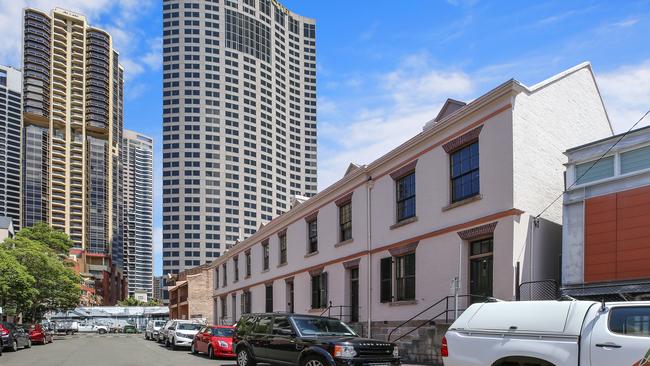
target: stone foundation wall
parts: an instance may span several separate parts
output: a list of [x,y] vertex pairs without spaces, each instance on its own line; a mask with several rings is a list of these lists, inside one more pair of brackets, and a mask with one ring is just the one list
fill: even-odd
[[[430,365],[443,365],[440,353],[442,338],[450,325],[443,322],[431,322],[415,320],[406,324],[393,332],[390,338],[393,341],[403,335],[405,336],[397,341],[396,340],[403,363],[410,363]],[[390,332],[398,326],[401,322],[387,321],[371,322],[371,338],[379,340],[387,341]],[[367,336],[367,323],[358,323],[351,326],[361,335]],[[414,331],[414,329],[422,324],[422,326]]]

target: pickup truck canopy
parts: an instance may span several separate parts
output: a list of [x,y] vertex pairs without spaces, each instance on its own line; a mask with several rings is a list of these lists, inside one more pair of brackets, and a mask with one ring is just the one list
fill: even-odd
[[576,336],[580,335],[586,313],[593,306],[598,306],[597,302],[581,301],[523,301],[519,302],[499,302],[474,304],[465,311],[452,326],[453,330],[502,332],[515,333],[533,333],[554,334],[570,336]]

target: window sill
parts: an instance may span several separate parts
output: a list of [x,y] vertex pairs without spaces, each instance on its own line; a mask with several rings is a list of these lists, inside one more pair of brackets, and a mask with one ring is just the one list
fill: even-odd
[[247,275],[243,278],[246,279],[252,278],[251,277],[251,275]]
[[314,256],[318,254],[319,252],[317,251],[313,251],[315,252],[307,253],[304,257],[306,258]]
[[267,268],[267,269],[262,270],[261,273],[265,273],[270,271],[271,270]]
[[419,301],[415,300],[405,300],[401,301],[390,302],[389,305],[390,306],[402,306],[413,305],[417,305]]
[[417,216],[413,216],[413,217],[408,218],[398,222],[390,226],[389,229],[392,230],[406,225],[418,221],[418,217]]
[[335,244],[334,247],[340,247],[345,245],[348,244],[352,243],[355,240],[352,238],[345,240]]
[[317,309],[312,308],[308,310],[308,313],[316,313],[320,314],[324,312],[327,308],[315,308]]
[[277,265],[278,269],[280,267],[282,267],[287,265],[287,262],[283,262],[285,263],[281,263]]
[[473,202],[481,200],[484,197],[480,194],[478,194],[471,197],[453,203],[449,205],[442,208],[443,213],[444,212],[455,208],[461,206],[472,203]]

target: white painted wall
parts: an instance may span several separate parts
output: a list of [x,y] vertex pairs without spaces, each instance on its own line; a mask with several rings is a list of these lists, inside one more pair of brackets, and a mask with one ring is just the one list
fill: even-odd
[[[511,214],[483,220],[481,224],[498,221],[494,234],[494,296],[511,300],[515,293],[515,265],[522,261],[522,272],[530,273],[531,216],[562,191],[563,151],[579,140],[610,133],[607,120],[589,70],[583,66],[561,79],[525,92],[525,87],[514,85],[476,110],[445,127],[432,127],[377,161],[350,175],[318,195],[270,223],[262,231],[230,250],[236,252],[251,247],[253,270],[251,279],[244,279],[245,259],[240,253],[240,281],[233,283],[232,262],[228,265],[229,286],[215,290],[215,297],[237,291],[237,302],[242,289],[251,288],[254,312],[264,312],[264,283],[274,280],[274,311],[286,311],[286,277],[294,277],[294,311],[301,313],[321,313],[311,309],[311,285],[308,270],[321,267],[329,274],[329,299],[333,305],[347,305],[349,301],[348,276],[341,262],[360,257],[360,318],[365,322],[369,314],[372,321],[402,321],[450,293],[451,280],[459,273],[459,248],[461,248],[461,293],[468,293],[468,243],[461,240],[456,231],[472,227],[467,223],[514,209],[524,210],[522,215]],[[450,203],[449,155],[439,145],[467,131],[487,116],[479,138],[481,199],[452,209],[445,209]],[[382,304],[379,300],[379,266],[381,258],[389,255],[388,246],[418,239],[419,243],[416,252],[416,301],[404,304]],[[557,273],[557,257],[561,238],[559,210],[555,207],[536,231],[533,272],[534,279]],[[418,162],[416,168],[417,221],[391,230],[395,220],[395,183],[389,174],[416,158]],[[338,245],[338,210],[334,201],[352,190],[353,241],[344,245]],[[304,218],[318,209],[319,253],[306,257],[307,227]],[[278,231],[286,227],[288,242],[288,265],[278,266]],[[262,272],[262,251],[260,243],[267,236],[270,244],[270,271]],[[371,223],[369,231],[367,189],[371,186],[370,214]],[[233,253],[227,253],[214,264],[230,259]],[[228,316],[231,316],[231,300],[228,296]],[[515,110],[502,108],[512,104]]]

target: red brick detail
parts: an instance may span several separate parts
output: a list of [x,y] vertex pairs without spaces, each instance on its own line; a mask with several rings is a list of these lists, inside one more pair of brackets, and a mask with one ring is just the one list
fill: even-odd
[[415,170],[418,160],[417,158],[409,163],[401,167],[390,173],[390,176],[395,180],[400,178],[410,173],[414,170]]
[[356,259],[348,261],[342,263],[344,268],[346,269],[357,268],[359,267],[360,259],[362,258],[356,258]]
[[483,125],[481,125],[476,128],[448,142],[442,145],[442,146],[446,153],[450,153],[454,151],[467,144],[477,140],[482,129]]
[[340,207],[341,206],[346,204],[350,202],[352,198],[353,192],[349,192],[349,193],[341,197],[335,201],[335,204]]
[[310,222],[316,220],[318,215],[318,211],[315,211],[311,213],[308,215],[304,217],[305,221]]
[[419,241],[415,241],[415,242],[410,243],[400,247],[394,248],[389,249],[389,253],[393,256],[399,256],[407,254],[413,252],[415,252],[417,247],[419,243]]
[[324,267],[322,267],[318,268],[309,270],[309,274],[313,277],[313,276],[317,276],[323,273],[324,269]]
[[465,230],[457,232],[462,240],[473,240],[492,235],[496,227],[497,222],[493,222],[491,223],[479,226]]

